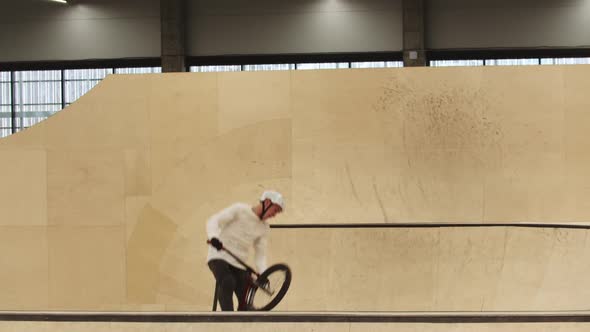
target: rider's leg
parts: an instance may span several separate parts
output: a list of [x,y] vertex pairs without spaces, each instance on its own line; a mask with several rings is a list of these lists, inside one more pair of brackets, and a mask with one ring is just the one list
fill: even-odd
[[222,260],[211,260],[208,264],[210,269],[213,273],[215,277],[216,281],[219,285],[218,296],[222,311],[234,311],[233,300],[233,294],[236,288],[236,279],[230,265],[226,262]]
[[248,282],[249,275],[247,271],[233,267],[236,278],[236,285],[235,292],[238,299],[238,311],[246,311],[247,309],[246,303],[245,299]]

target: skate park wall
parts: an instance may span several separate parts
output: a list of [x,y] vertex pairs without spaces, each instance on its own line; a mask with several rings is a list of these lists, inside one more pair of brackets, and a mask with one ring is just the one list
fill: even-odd
[[[211,309],[214,281],[206,265],[205,222],[210,215],[236,201],[254,204],[263,189],[273,188],[284,193],[287,203],[286,212],[271,220],[271,224],[328,225],[423,223],[544,223],[585,224],[590,218],[590,156],[590,118],[587,88],[590,82],[590,66],[367,69],[221,73],[185,73],[146,75],[111,75],[75,103],[38,125],[0,140],[0,212],[0,246],[2,254],[0,284],[6,290],[0,302],[0,310],[78,310],[207,311]],[[493,227],[307,228],[276,228],[272,230],[269,263],[286,261],[295,273],[291,289],[277,311],[583,310],[590,291],[583,284],[590,269],[587,230],[497,226]]]

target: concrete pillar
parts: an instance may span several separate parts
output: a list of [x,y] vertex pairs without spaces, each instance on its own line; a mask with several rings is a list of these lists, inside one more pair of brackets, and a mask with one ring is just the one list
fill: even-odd
[[186,71],[185,60],[186,56],[185,52],[186,48],[185,33],[185,13],[186,7],[185,0],[160,0],[161,32],[161,50],[162,72],[182,72]]
[[424,17],[424,0],[403,0],[403,56],[404,66],[426,66],[425,40]]

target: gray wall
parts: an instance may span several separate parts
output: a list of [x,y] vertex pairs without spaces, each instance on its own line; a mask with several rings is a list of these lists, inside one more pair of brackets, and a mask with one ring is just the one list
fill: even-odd
[[288,1],[266,0],[188,0],[189,5],[187,22],[189,55],[238,54],[256,54],[291,53],[398,51],[402,50],[402,13],[401,0],[304,0]]
[[428,0],[428,9],[425,19],[426,23],[426,47],[435,49],[456,48],[517,47],[573,47],[590,45],[590,1],[586,0]]
[[76,60],[87,59],[145,57],[160,57],[160,16],[159,0],[80,0],[78,4],[72,6],[41,0],[0,0],[0,61]]
[[[396,51],[402,50],[402,0],[187,0],[187,55],[256,54]],[[0,0],[0,62],[52,60],[73,60],[144,57],[160,57],[160,0],[77,0],[78,4],[72,6],[41,0]],[[438,49],[453,48],[519,47],[573,47],[590,45],[590,0],[425,0],[427,5],[426,21],[426,47]]]

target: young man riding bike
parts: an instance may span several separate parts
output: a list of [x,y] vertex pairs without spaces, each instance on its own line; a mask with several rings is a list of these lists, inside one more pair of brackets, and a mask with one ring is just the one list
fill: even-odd
[[[255,248],[255,264],[260,274],[267,268],[266,257],[267,238],[270,232],[270,227],[267,220],[282,212],[285,206],[284,200],[281,194],[275,191],[265,191],[262,195],[258,204],[254,206],[243,203],[234,204],[213,215],[207,222],[207,234],[210,245],[207,259],[208,265],[214,276],[219,287],[217,295],[223,311],[233,311],[233,292],[240,300],[245,295],[248,273],[243,266],[221,248],[226,248],[243,261],[247,261],[251,246]],[[239,306],[237,310],[247,310]]]

